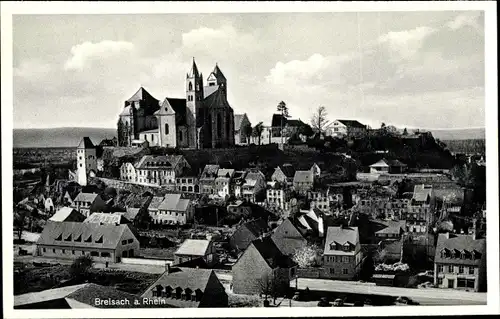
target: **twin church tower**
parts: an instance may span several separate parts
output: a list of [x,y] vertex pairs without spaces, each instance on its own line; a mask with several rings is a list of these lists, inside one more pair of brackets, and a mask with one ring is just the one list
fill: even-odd
[[118,146],[131,146],[135,143],[148,142],[150,146],[174,147],[195,149],[229,147],[234,145],[234,112],[227,100],[227,80],[217,64],[208,77],[206,85],[204,85],[203,78],[193,58],[192,67],[186,78],[186,98],[181,99],[167,97],[162,101],[157,100],[142,87],[130,98],[125,101],[124,107],[119,116],[117,131],[118,135]]

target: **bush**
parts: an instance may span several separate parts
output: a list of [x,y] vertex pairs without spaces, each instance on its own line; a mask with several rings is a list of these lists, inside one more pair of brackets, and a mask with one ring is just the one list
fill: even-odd
[[92,257],[88,255],[78,257],[72,264],[70,268],[70,273],[72,278],[75,279],[83,279],[87,277],[89,271],[92,267],[94,262]]

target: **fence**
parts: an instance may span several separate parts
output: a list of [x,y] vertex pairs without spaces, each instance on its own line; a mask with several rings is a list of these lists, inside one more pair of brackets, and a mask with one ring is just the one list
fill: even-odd
[[318,279],[323,277],[324,269],[325,268],[298,268],[297,271],[297,277],[300,278],[305,278]]
[[157,259],[137,258],[128,258],[126,257],[121,259],[121,262],[124,264],[144,265],[153,266],[164,266],[167,264],[172,264],[172,261],[169,261],[161,259]]

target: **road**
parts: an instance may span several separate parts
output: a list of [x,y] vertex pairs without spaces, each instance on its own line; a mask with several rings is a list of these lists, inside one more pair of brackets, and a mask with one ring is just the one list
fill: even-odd
[[[437,305],[452,304],[487,304],[487,299],[486,293],[477,293],[446,289],[427,288],[421,289],[404,288],[392,287],[378,286],[371,284],[356,283],[345,281],[340,281],[320,279],[314,279],[298,278],[298,285],[299,289],[304,289],[308,286],[310,290],[318,290],[365,294],[383,295],[392,296],[406,296],[422,304],[433,304]],[[295,288],[295,279],[290,283]]]

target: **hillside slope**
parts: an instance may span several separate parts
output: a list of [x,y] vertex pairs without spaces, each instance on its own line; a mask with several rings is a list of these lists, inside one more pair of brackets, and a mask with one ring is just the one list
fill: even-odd
[[88,136],[94,144],[98,144],[102,139],[116,137],[116,130],[108,128],[92,128],[78,127],[76,128],[60,128],[38,129],[13,129],[13,147],[16,148],[51,147],[76,147],[84,136]]

